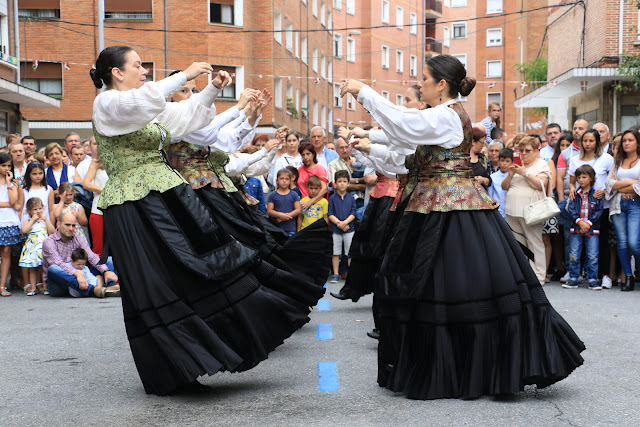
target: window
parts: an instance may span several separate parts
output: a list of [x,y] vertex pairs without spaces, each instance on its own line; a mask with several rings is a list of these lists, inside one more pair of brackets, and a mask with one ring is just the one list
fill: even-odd
[[502,5],[503,1],[501,0],[487,0],[487,12],[485,13],[489,14],[502,13]]
[[356,109],[356,101],[354,97],[349,93],[347,95],[347,109],[353,111],[357,110]]
[[40,62],[36,70],[33,70],[33,62],[21,62],[20,84],[28,88],[57,98],[61,98],[63,94],[62,71],[62,64],[49,62]]
[[[242,24],[242,18],[243,12],[242,8],[243,0],[210,0],[209,13],[209,22],[215,24],[221,24],[241,26]],[[134,1],[129,0],[129,3],[133,3]],[[126,2],[118,1],[118,3],[124,3]]]
[[332,12],[333,11],[329,10],[327,12],[327,28],[330,33],[332,32]]
[[293,27],[291,23],[287,20],[285,20],[285,24],[286,34],[285,32],[286,40],[286,49],[291,52],[293,52],[294,45],[293,38]]
[[333,56],[337,58],[342,58],[342,35],[334,33],[333,44]]
[[300,51],[299,34],[300,33],[296,32],[294,33],[295,41],[295,56],[299,58],[300,56],[299,49]]
[[445,26],[443,29],[443,43],[444,47],[450,47],[450,31],[449,27]]
[[155,76],[154,63],[152,62],[144,62],[140,65],[147,70],[146,81],[146,82],[150,82],[155,81]]
[[320,17],[321,25],[325,27],[326,27],[326,10],[324,2],[321,3],[320,12]]
[[410,55],[410,76],[414,77],[417,76],[417,57],[414,55]]
[[401,29],[403,29],[404,25],[403,20],[403,8],[398,6],[397,8],[396,6],[396,28]]
[[354,63],[356,59],[356,44],[355,39],[347,37],[347,56],[346,58],[348,62],[352,62]]
[[401,106],[403,105],[403,95],[399,94],[397,94],[396,97],[396,105]]
[[213,70],[216,75],[218,70],[223,70],[228,72],[232,77],[232,83],[228,86],[224,87],[220,93],[219,98],[238,99],[238,95],[244,90],[244,67],[239,67],[220,65],[216,65],[212,64]]
[[390,92],[382,90],[384,91],[381,91],[381,95],[386,99],[389,100],[389,93]]
[[467,55],[465,54],[455,54],[451,56],[453,56],[459,60],[466,69],[467,66]]
[[389,1],[385,0],[382,0],[382,22],[388,24],[389,22]]
[[327,76],[329,84],[330,83],[333,81],[333,74],[332,61],[328,61],[327,72]]
[[390,68],[389,67],[389,47],[383,45],[382,48],[382,67],[386,69]]
[[328,108],[327,127],[330,132],[333,132],[333,109],[329,108]]
[[[45,2],[36,0],[20,0],[19,3],[18,16],[21,18],[60,19],[60,0],[53,0]],[[2,2],[6,5],[7,2]]]
[[286,85],[286,101],[287,113],[293,116],[293,112],[295,109],[295,105],[294,92],[293,85],[287,82]]
[[301,59],[303,63],[307,64],[308,58],[307,60],[308,54],[307,37],[302,36],[301,43]]
[[301,99],[301,115],[304,120],[308,120],[308,98],[306,93],[302,92]]
[[502,77],[502,61],[498,60],[499,61],[487,61],[486,64],[486,77]]
[[444,0],[443,3],[444,6],[446,7],[450,7],[450,0]]
[[467,24],[465,23],[453,23],[452,25],[453,35],[453,39],[457,39],[466,38],[467,36]]
[[319,61],[317,48],[314,47],[312,51],[312,67],[313,71],[317,73],[318,71],[318,63]]
[[403,73],[404,65],[404,55],[403,51],[399,50],[396,50],[396,71],[400,73]]
[[502,105],[502,96],[501,92],[490,92],[488,93],[487,94],[487,101],[486,105],[488,105],[492,102],[496,102],[500,105]]
[[8,23],[8,19],[7,15],[0,15],[0,51],[3,55],[10,56],[9,43]]
[[342,8],[342,0],[333,0],[333,8],[337,10],[341,10]]
[[334,83],[333,97],[334,103],[333,101],[333,106],[337,108],[342,108],[342,98],[340,95],[341,85],[337,83],[335,85]]
[[312,123],[317,126],[319,123],[319,111],[318,102],[314,100],[313,103],[313,116]]
[[321,113],[320,126],[325,129],[327,128],[327,115],[326,106],[322,105],[321,108]]
[[355,0],[346,0],[346,10],[347,14],[354,15],[355,15]]
[[501,27],[496,29],[487,29],[486,35],[487,39],[486,46],[501,46],[502,44],[502,31]]
[[321,54],[321,70],[320,74],[322,78],[326,78],[326,58],[324,54]]
[[281,30],[282,30],[281,16],[280,12],[276,9],[273,10],[274,15],[273,16],[274,38],[278,43],[282,44],[282,34]]
[[410,34],[416,35],[417,33],[417,17],[416,13],[411,12],[410,15]]
[[451,7],[466,7],[467,5],[467,0],[451,0]]
[[283,107],[282,90],[283,90],[282,83],[282,79],[278,77],[274,77],[274,106],[277,108],[282,109]]
[[318,7],[317,0],[312,0],[312,12],[313,16],[317,18],[318,14]]

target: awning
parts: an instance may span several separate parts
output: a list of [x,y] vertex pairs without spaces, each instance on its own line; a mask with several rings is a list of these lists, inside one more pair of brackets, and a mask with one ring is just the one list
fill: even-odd
[[66,130],[71,129],[71,130],[80,129],[92,129],[92,122],[90,121],[29,121],[29,129],[62,129]]
[[41,93],[4,79],[0,79],[0,100],[26,107],[43,108],[60,107],[60,101]]
[[[522,97],[516,100],[514,104],[516,108],[524,108],[547,107],[552,106],[560,100],[565,101],[571,97],[578,94],[586,88],[587,90],[596,86],[601,83],[614,80],[623,81],[630,81],[632,77],[624,75],[620,75],[617,68],[573,68],[554,79],[549,83]],[[583,82],[587,82],[585,87]]]

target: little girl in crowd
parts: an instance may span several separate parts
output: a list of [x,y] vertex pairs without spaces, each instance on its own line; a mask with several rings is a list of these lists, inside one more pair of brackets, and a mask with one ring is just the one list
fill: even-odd
[[17,187],[13,182],[11,158],[8,153],[0,152],[0,256],[2,260],[0,267],[0,296],[5,297],[11,295],[6,286],[10,266],[11,246],[20,242],[22,238],[20,230],[20,220],[16,209],[19,205],[18,199],[19,191]]
[[291,190],[299,196],[299,198],[302,198],[300,190],[297,185],[297,182],[299,175],[297,168],[291,165],[289,165],[285,168],[290,171],[292,175],[290,187]]
[[77,218],[76,233],[77,235],[82,237],[87,238],[84,228],[89,224],[83,207],[78,203],[74,201],[75,191],[73,185],[69,182],[64,182],[59,185],[58,191],[60,196],[60,202],[56,204],[53,210],[53,217],[57,219],[62,213],[71,212]]
[[24,206],[22,216],[22,223],[25,223],[27,212],[27,204],[30,198],[36,197],[40,199],[43,205],[43,213],[50,220],[52,215],[52,210],[54,206],[54,193],[50,187],[46,184],[44,165],[38,162],[33,162],[28,165],[23,183],[24,190]]
[[43,254],[42,245],[47,236],[55,231],[53,224],[45,214],[43,201],[36,197],[32,197],[26,204],[27,218],[23,218],[22,232],[28,236],[20,256],[19,267],[25,267],[28,272],[28,279],[24,288],[25,292],[29,297],[37,294],[36,290],[38,285],[42,285],[42,289],[45,295],[48,295],[47,287],[46,283],[38,282],[42,277],[42,262]]

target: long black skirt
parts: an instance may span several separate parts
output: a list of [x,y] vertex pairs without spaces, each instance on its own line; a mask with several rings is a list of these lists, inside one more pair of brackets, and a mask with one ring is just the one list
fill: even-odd
[[551,306],[530,265],[509,228],[497,210],[475,211],[432,212],[428,214],[405,212],[399,221],[381,267],[380,279],[382,324],[380,330],[378,384],[414,399],[465,398],[518,392],[531,383],[543,388],[566,377],[584,361],[580,354],[586,347],[565,320]]
[[247,246],[258,250],[261,257],[278,268],[292,273],[306,281],[323,286],[330,272],[332,249],[332,236],[327,224],[323,221],[318,221],[291,237],[260,212],[247,204],[239,193],[228,193],[222,189],[206,186],[194,191],[220,223],[223,229],[240,242]]
[[373,292],[374,288],[375,277],[379,270],[381,262],[394,229],[395,223],[394,219],[395,213],[389,210],[395,199],[391,197],[382,197],[380,198],[371,198],[366,208],[360,224],[353,237],[350,252],[351,263],[343,292],[355,299]]
[[260,259],[256,250],[246,247],[230,237],[200,201],[191,188],[185,184],[163,193],[152,192],[141,200],[109,207],[104,211],[105,229],[109,230],[108,242],[120,280],[125,326],[134,360],[146,392],[161,395],[172,393],[182,386],[192,383],[201,375],[211,375],[221,370],[236,372],[251,369],[294,332],[309,321],[308,314],[324,293],[324,288],[309,283]]

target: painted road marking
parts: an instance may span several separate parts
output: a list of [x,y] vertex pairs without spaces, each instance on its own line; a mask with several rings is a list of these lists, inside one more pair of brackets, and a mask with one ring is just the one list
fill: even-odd
[[330,311],[330,301],[328,300],[319,300],[317,306],[318,310],[321,311]]
[[328,288],[328,284],[326,283],[325,282],[324,288],[327,289]]
[[318,390],[321,392],[333,392],[338,391],[339,387],[338,381],[337,366],[335,362],[318,362]]
[[318,324],[317,327],[317,331],[316,338],[319,339],[332,339],[333,335],[332,336],[331,324]]

